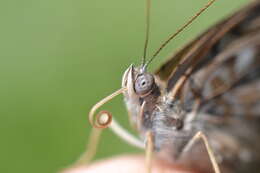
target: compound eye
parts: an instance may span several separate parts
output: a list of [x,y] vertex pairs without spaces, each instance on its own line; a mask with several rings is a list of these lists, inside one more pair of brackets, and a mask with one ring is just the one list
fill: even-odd
[[139,76],[138,76],[135,82],[135,90],[138,95],[144,95],[146,94],[151,90],[154,83],[154,79],[152,75],[150,74],[143,74]]

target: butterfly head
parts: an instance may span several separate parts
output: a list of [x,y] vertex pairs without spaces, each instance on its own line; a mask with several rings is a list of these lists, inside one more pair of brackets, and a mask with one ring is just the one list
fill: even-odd
[[152,74],[148,73],[144,68],[140,67],[134,67],[132,64],[125,72],[123,76],[122,83],[122,87],[128,88],[125,94],[125,95],[129,97],[134,97],[143,98],[150,94],[153,90],[156,85],[155,82],[155,80]]
[[[145,70],[145,68],[139,67],[134,67],[132,64],[125,72],[123,76],[122,83],[122,87],[127,89],[124,92],[124,97],[127,108],[131,119],[133,123],[140,127],[138,124],[142,123],[142,120],[144,116],[144,114],[151,115],[154,108],[158,99],[161,94],[160,93],[159,87],[156,83],[155,76]],[[150,123],[146,123],[148,127]]]

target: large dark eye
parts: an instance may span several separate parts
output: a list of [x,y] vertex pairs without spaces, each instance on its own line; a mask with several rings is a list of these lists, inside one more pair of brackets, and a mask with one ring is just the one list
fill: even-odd
[[143,95],[148,93],[152,88],[154,81],[154,79],[152,75],[150,74],[143,74],[139,76],[138,76],[135,82],[135,90],[138,95]]

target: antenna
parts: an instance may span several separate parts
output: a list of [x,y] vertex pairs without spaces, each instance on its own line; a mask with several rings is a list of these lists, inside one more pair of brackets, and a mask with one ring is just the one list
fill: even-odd
[[145,67],[153,61],[154,59],[161,51],[168,43],[180,33],[188,26],[199,16],[209,7],[217,0],[211,0],[193,16],[188,21],[166,40],[153,55],[149,61],[145,64]]
[[151,0],[146,0],[146,32],[145,30],[146,34],[145,39],[144,52],[142,60],[142,66],[144,66],[145,65],[146,57],[147,50],[149,38],[150,24],[150,14]]

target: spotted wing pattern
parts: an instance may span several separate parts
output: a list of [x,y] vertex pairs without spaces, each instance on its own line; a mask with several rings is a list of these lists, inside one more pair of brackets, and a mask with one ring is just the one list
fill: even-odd
[[208,30],[169,59],[155,74],[166,86],[166,91],[169,95],[172,93],[173,98],[181,101],[182,105],[187,112],[197,111],[197,125],[208,137],[218,158],[223,161],[222,168],[223,172],[234,172],[239,173],[260,171],[260,134],[259,136],[260,128],[260,1],[257,0],[228,18]]

